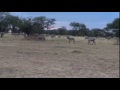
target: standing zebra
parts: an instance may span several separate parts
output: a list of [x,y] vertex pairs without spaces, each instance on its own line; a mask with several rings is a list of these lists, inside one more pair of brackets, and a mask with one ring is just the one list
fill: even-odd
[[111,39],[110,35],[109,37],[106,37],[106,39],[110,40]]
[[116,44],[119,45],[120,41],[119,37],[114,38],[116,39]]
[[55,35],[51,35],[51,38],[55,38]]
[[58,38],[61,38],[61,35],[58,35]]
[[72,40],[74,44],[75,42],[75,38],[74,38],[67,36],[68,41],[69,39],[69,44]]
[[91,45],[91,41],[93,46],[93,44],[96,45],[96,41],[95,43],[96,38],[94,37],[87,37],[88,41],[88,45]]
[[88,36],[85,36],[85,40],[88,39]]

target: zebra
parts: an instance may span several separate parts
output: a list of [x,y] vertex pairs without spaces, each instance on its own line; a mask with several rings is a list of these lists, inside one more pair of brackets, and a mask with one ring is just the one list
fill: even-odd
[[1,39],[4,35],[4,32],[1,32]]
[[51,35],[47,34],[46,33],[46,37],[49,37]]
[[20,35],[19,33],[12,33],[12,35],[14,35],[16,37]]
[[39,40],[44,41],[46,40],[45,35],[39,35],[38,38]]
[[69,40],[69,44],[72,40],[74,44],[75,42],[75,38],[67,36],[67,39]]
[[106,37],[106,39],[110,40],[111,39],[110,35],[109,37]]
[[119,45],[120,41],[119,37],[116,37],[115,40],[116,40],[116,44]]
[[91,45],[91,41],[92,43],[93,41],[92,46],[93,44],[96,45],[96,41],[95,43],[96,38],[94,37],[87,37],[88,41],[88,45]]
[[61,35],[58,35],[58,38],[61,38]]
[[88,39],[88,36],[85,36],[85,40]]
[[51,35],[51,38],[55,38],[55,35]]

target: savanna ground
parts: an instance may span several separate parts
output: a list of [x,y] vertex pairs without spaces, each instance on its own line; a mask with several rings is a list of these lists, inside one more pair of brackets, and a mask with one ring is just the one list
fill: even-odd
[[118,78],[119,76],[119,45],[113,45],[115,40],[97,39],[97,42],[96,40],[97,45],[88,45],[86,40],[82,37],[76,37],[76,43],[74,44],[69,44],[67,39],[65,37],[59,38],[47,38],[46,42],[24,40],[23,36],[16,37],[11,35],[6,34],[3,38],[0,38],[0,78]]

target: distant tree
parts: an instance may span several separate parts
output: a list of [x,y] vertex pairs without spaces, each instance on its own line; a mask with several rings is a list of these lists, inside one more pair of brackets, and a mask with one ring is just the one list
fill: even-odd
[[96,28],[91,30],[90,29],[91,36],[95,36],[96,37],[101,36],[105,36],[105,34],[102,29]]
[[48,30],[52,28],[52,25],[54,25],[56,20],[52,18],[53,19],[46,19],[45,26],[46,29]]
[[8,25],[8,24],[5,19],[6,19],[6,17],[10,14],[7,12],[0,12],[0,32],[6,32]]
[[19,33],[20,32],[19,29],[21,25],[22,21],[21,20],[18,16],[9,15],[7,16],[6,17],[4,21],[8,24],[6,25],[11,26],[12,33]]
[[51,28],[51,26],[55,24],[54,21],[55,23],[55,19],[49,19],[44,16],[38,16],[40,17],[36,17],[32,19],[33,18],[23,19],[22,22],[20,29],[20,30],[29,36],[30,35],[39,34],[48,33],[44,30],[46,29],[49,30],[47,29]]
[[45,30],[45,34],[56,35],[58,35],[58,30],[54,29],[52,30]]
[[25,32],[23,33],[27,34],[27,36],[30,36],[32,33],[33,28],[32,27],[32,21],[29,17],[29,19],[22,19],[22,22],[20,28],[21,32]]
[[80,30],[79,29],[78,34],[80,36],[88,36],[89,32],[89,29],[88,28],[84,28]]
[[6,17],[6,16],[10,14],[9,12],[0,12],[0,22],[4,20]]
[[65,26],[61,26],[63,27],[56,29],[58,30],[58,34],[61,35],[66,35],[67,30]]
[[71,29],[76,31],[73,31],[74,35],[78,35],[83,36],[89,35],[88,34],[89,29],[85,27],[87,26],[86,25],[81,23],[76,22],[72,22],[71,21],[70,26],[73,28]]
[[71,35],[76,36],[78,36],[78,31],[76,30],[71,30]]
[[72,30],[80,30],[81,26],[80,28],[80,23],[76,22],[71,22],[70,25],[72,28]]
[[120,22],[120,18],[115,18],[117,19],[114,19],[112,23],[108,23],[106,27],[105,26],[105,31],[108,32],[112,32],[115,36],[119,37],[119,31],[120,25],[119,27]]

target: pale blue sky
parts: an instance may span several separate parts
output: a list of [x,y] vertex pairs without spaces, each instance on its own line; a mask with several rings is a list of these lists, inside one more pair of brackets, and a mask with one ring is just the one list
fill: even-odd
[[96,28],[101,28],[101,29],[105,27],[107,23],[109,23],[113,21],[114,19],[119,17],[119,12],[11,12],[11,14],[16,15],[22,17],[31,17],[42,16],[46,16],[48,18],[55,18],[56,20],[55,28],[58,28],[62,26],[66,26],[67,30],[68,29],[72,28],[69,26],[70,22],[74,22],[75,20],[75,22],[84,23],[87,27],[91,29]]

